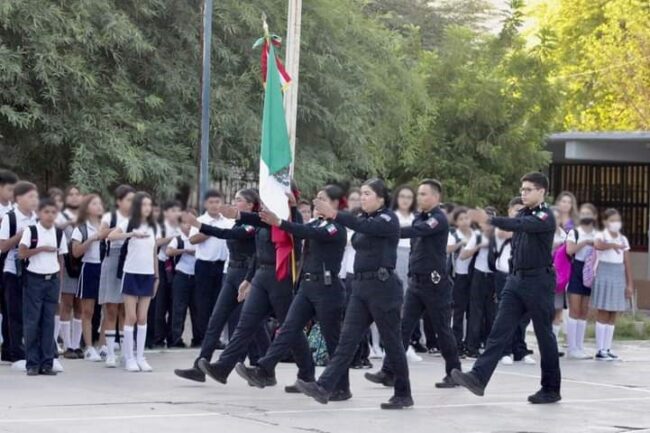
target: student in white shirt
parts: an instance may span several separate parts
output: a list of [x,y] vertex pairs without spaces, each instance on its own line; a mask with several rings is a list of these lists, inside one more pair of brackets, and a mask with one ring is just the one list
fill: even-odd
[[456,244],[457,250],[451,253],[455,255],[454,264],[454,271],[455,277],[453,289],[453,300],[454,304],[453,317],[453,326],[452,326],[458,347],[458,355],[465,358],[467,330],[465,326],[465,321],[469,311],[471,283],[471,275],[469,267],[472,259],[473,253],[465,249],[469,242],[473,240],[477,235],[471,227],[471,221],[468,214],[468,209],[464,207],[457,207],[453,214],[453,221],[456,228],[455,234],[461,240]]
[[[192,346],[201,345],[207,329],[210,316],[222,287],[225,261],[229,258],[226,240],[200,233],[198,228],[192,227],[190,231],[190,242],[196,246],[196,252],[195,277],[197,297],[203,300],[197,308],[197,331],[200,335],[193,335]],[[223,202],[221,193],[216,190],[208,190],[205,194],[203,204],[206,212],[197,219],[200,223],[229,230],[234,225],[234,221],[224,217],[218,212]]]
[[[160,237],[153,215],[153,202],[151,196],[145,192],[137,192],[134,197],[129,218],[118,225],[107,237],[110,242],[125,241],[126,254],[123,258],[122,292],[124,300],[125,317],[123,354],[125,358],[127,371],[136,372],[140,371],[147,372],[153,371],[147,361],[144,354],[147,331],[147,321],[148,311],[151,299],[156,293],[159,280],[157,261],[157,241]],[[134,327],[137,321],[137,332],[136,355],[134,358]]]
[[609,361],[619,359],[611,350],[617,314],[626,310],[629,302],[633,295],[633,278],[630,261],[630,245],[628,240],[621,232],[622,222],[620,213],[615,209],[609,209],[604,212],[603,217],[604,230],[595,236],[595,247],[597,251],[597,267],[592,289],[591,304],[593,308],[597,309],[596,336],[597,353],[596,360]]
[[38,191],[35,185],[29,182],[19,181],[14,188],[15,204],[14,209],[5,214],[0,225],[0,252],[7,254],[4,264],[3,283],[7,314],[4,320],[8,322],[7,354],[6,360],[15,364],[16,368],[23,369],[25,355],[23,341],[23,282],[21,277],[22,266],[17,256],[18,245],[25,228],[36,223],[36,215],[35,211],[38,207]]
[[[62,212],[64,207],[64,191],[56,187],[51,187],[48,191],[48,197],[52,199],[57,209],[57,214],[54,223],[57,228],[63,229],[65,226],[65,221],[60,221],[63,216]],[[60,318],[60,312],[61,306],[59,303],[54,319],[54,339],[56,343],[57,354],[62,352],[57,340],[60,332],[61,321]]]
[[[6,213],[13,209],[13,192],[15,184],[18,182],[18,177],[12,172],[8,170],[0,169],[0,221]],[[7,317],[6,307],[4,298],[3,279],[1,275],[3,271],[5,253],[0,254],[0,340],[1,351],[0,349],[0,360],[5,361],[9,361],[8,344],[9,339],[8,332],[8,322],[2,319]]]
[[[91,362],[98,362],[102,359],[93,345],[92,325],[95,306],[98,297],[101,268],[101,242],[105,240],[110,230],[101,225],[101,219],[104,209],[101,198],[96,194],[88,194],[84,198],[79,208],[77,219],[77,225],[72,234],[72,253],[74,257],[81,260],[82,264],[76,297],[80,299],[81,307],[82,332],[85,345],[84,359]],[[73,322],[73,332],[71,346],[76,348],[78,344],[78,334],[74,332],[75,326]],[[74,349],[79,356],[80,350]],[[72,358],[71,354],[65,358]]]
[[23,231],[19,246],[18,258],[29,261],[24,270],[25,276],[23,316],[24,326],[24,337],[26,357],[26,368],[28,376],[44,375],[56,375],[57,373],[53,367],[56,346],[54,338],[54,318],[58,305],[62,266],[63,262],[61,256],[67,253],[67,244],[64,233],[54,225],[58,210],[54,201],[50,197],[41,201],[38,214],[39,222]]
[[[559,293],[555,292],[554,297],[555,316],[553,322],[553,330],[559,345],[559,335],[562,328],[563,316],[563,311],[566,307],[566,292]],[[567,239],[567,234],[566,230],[562,224],[562,215],[558,207],[552,206],[551,208],[554,214],[556,225],[556,231],[554,236],[552,249],[553,253],[565,243]],[[563,351],[559,351],[560,356],[564,355]],[[573,220],[564,220],[568,222]],[[567,222],[565,224],[571,224]]]
[[172,283],[174,276],[174,261],[166,254],[167,247],[171,241],[181,234],[180,227],[181,203],[175,200],[172,200],[162,203],[162,215],[163,219],[160,223],[161,237],[158,242],[158,264],[160,280],[159,279],[158,291],[150,306],[150,320],[153,316],[152,330],[149,331],[151,336],[153,330],[152,345],[162,347],[166,346],[171,347],[173,342],[172,337],[172,308],[173,302],[172,287]]
[[585,262],[591,255],[596,254],[593,246],[597,229],[597,210],[591,203],[585,203],[580,206],[579,215],[579,227],[568,231],[566,252],[573,257],[571,277],[567,288],[569,309],[569,316],[567,320],[567,330],[568,358],[577,359],[591,359],[592,357],[585,354],[584,349],[584,342],[591,291],[591,287],[585,287],[583,279],[583,274]]

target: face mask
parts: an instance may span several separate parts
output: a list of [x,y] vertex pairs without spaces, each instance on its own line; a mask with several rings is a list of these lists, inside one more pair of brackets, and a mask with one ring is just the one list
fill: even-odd
[[595,219],[590,217],[585,217],[580,219],[580,224],[583,225],[592,225],[595,221]]
[[620,222],[612,222],[607,224],[608,230],[609,230],[614,233],[618,233],[621,229],[622,227],[622,223]]

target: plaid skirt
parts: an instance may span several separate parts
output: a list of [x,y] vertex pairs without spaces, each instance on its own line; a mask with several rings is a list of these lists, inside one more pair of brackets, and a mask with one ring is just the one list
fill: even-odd
[[592,290],[591,303],[592,307],[601,310],[613,312],[618,312],[627,311],[629,303],[625,296],[626,282],[625,268],[623,263],[599,262],[597,268]]
[[100,305],[108,303],[115,304],[119,304],[123,303],[122,288],[122,280],[117,277],[117,270],[120,252],[120,248],[112,248],[102,262],[100,281],[98,302]]

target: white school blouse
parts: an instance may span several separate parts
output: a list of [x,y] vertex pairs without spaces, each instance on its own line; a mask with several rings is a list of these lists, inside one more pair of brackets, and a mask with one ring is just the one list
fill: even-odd
[[[82,263],[90,263],[97,264],[101,263],[100,250],[100,241],[97,240],[92,242],[89,248],[87,249],[82,258]],[[85,222],[87,231],[88,239],[95,235],[97,233],[98,229],[89,222]],[[80,243],[83,243],[82,234],[80,230],[77,226],[72,233],[71,239]]]
[[[590,232],[586,232],[580,225],[577,229],[570,230],[567,235],[567,242],[578,243],[588,240],[594,241],[597,232],[594,228]],[[592,246],[586,245],[579,250],[575,253],[574,257],[576,260],[584,262],[590,252],[593,248]],[[578,238],[576,241],[576,234],[575,230],[577,230],[578,234]]]
[[[41,252],[29,258],[29,263],[27,267],[27,271],[38,274],[45,275],[58,273],[60,270],[59,255],[67,254],[68,250],[65,234],[63,232],[59,250],[56,252]],[[56,230],[55,225],[47,229],[39,223],[36,224],[38,241],[35,247],[49,246],[57,248]],[[26,228],[23,232],[20,244],[29,247],[31,246],[31,230]]]
[[612,249],[597,251],[598,261],[601,262],[613,263],[617,264],[624,263],[624,251],[630,251],[630,246],[628,240],[624,235],[620,234],[615,237],[610,234],[608,230],[601,231],[595,235],[595,239],[610,244],[617,244],[624,247],[622,251],[618,251]]
[[[156,246],[156,240],[160,238],[160,234],[147,224],[142,224],[141,226],[132,230],[133,232],[146,233],[149,235],[144,238],[130,237],[124,264],[124,272],[132,274],[151,275],[155,275],[155,267],[158,263],[154,263],[154,254]],[[128,226],[128,221],[124,220],[118,227],[126,234]]]

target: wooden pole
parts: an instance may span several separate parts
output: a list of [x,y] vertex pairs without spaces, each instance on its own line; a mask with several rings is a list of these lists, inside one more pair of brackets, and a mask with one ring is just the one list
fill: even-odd
[[302,0],[289,0],[288,11],[288,20],[286,50],[286,69],[292,81],[284,96],[284,106],[288,132],[291,146],[292,156],[292,161],[290,171],[292,178],[294,173],[296,141],[297,109],[299,82],[300,42],[301,28]]

